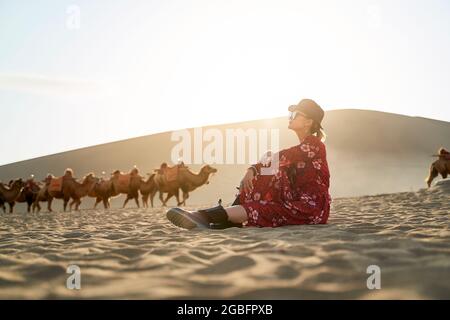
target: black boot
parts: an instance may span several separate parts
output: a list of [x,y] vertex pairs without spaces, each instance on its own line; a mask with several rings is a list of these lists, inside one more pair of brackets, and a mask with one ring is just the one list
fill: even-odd
[[208,226],[212,229],[224,229],[234,227],[242,227],[242,224],[236,224],[228,220],[228,215],[226,211],[222,206],[220,201],[219,200],[219,205],[215,207],[207,209],[199,210],[198,209],[198,213],[202,215],[207,217],[208,220],[209,218],[210,226]]
[[200,229],[223,229],[236,226],[241,226],[241,224],[235,224],[228,221],[228,216],[226,210],[220,205],[212,208],[204,209],[192,212],[184,210],[180,208],[174,208],[167,211],[166,215],[168,219],[174,224],[182,228],[189,229],[199,228]]

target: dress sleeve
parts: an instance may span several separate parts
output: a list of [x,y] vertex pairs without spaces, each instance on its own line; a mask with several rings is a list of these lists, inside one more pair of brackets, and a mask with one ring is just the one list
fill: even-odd
[[288,166],[294,163],[298,164],[302,168],[306,163],[310,163],[316,161],[320,162],[323,160],[318,160],[325,157],[325,148],[322,142],[315,139],[309,139],[301,144],[288,149],[284,150],[280,152],[280,166]]
[[279,167],[284,167],[289,166],[294,163],[300,164],[301,165],[323,157],[324,151],[324,147],[322,143],[312,139],[308,139],[308,140],[301,144],[290,148],[284,149],[272,155],[271,161],[267,165],[259,162],[251,166],[256,170],[257,174],[261,174],[261,168],[270,166],[272,160],[278,160],[279,164]]

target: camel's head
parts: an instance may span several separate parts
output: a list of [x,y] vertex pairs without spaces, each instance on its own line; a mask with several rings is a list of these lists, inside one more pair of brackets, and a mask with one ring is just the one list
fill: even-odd
[[449,153],[445,148],[441,147],[438,151],[438,154],[441,155],[449,154]]
[[217,169],[209,165],[205,165],[202,170],[205,170],[203,171],[209,174],[214,173],[216,173],[218,170]]
[[[208,174],[208,175],[216,173],[218,170],[209,165],[205,165],[201,170],[202,171]],[[207,179],[206,184],[209,184],[209,180],[208,181]]]

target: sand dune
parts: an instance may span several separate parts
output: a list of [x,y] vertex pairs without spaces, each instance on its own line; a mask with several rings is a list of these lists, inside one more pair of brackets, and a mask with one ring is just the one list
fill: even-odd
[[[333,197],[356,196],[417,190],[425,186],[424,179],[428,172],[429,166],[433,159],[429,156],[442,146],[449,148],[450,123],[446,122],[373,111],[347,109],[327,111],[323,125],[329,135],[326,142],[331,175],[331,193]],[[18,177],[26,177],[32,174],[42,178],[49,172],[60,176],[66,167],[71,167],[79,177],[91,171],[99,175],[104,171],[111,173],[114,169],[129,170],[135,164],[145,173],[160,165],[164,161],[170,161],[172,148],[176,143],[171,140],[171,132],[162,133],[58,154],[20,162],[0,167],[0,180],[6,181]],[[215,203],[220,197],[226,201],[233,199],[235,188],[238,184],[247,165],[213,165],[220,170],[210,181],[211,183],[193,193],[187,205],[204,205]],[[280,132],[280,149],[298,144],[295,134],[287,129],[287,119],[278,118],[207,127],[203,129],[216,128],[223,133],[228,129],[247,129],[278,128]],[[92,208],[93,200],[85,200],[81,208]],[[124,202],[122,198],[112,202],[114,207],[118,207]],[[198,170],[200,165],[191,165],[191,169]],[[61,208],[61,202],[57,201],[54,208]],[[19,210],[24,211],[24,205],[19,205]]]
[[[334,199],[329,225],[319,226],[292,226],[281,228],[251,228],[204,231],[186,231],[169,224],[162,209],[139,209],[99,211],[86,210],[76,213],[56,213],[0,215],[0,298],[126,298],[149,299],[182,298],[303,299],[328,298],[359,299],[446,299],[450,298],[450,231],[449,227],[450,197],[450,180],[438,182],[432,189],[381,195]],[[81,291],[71,291],[66,288],[66,267],[76,263],[81,269]],[[378,265],[381,269],[381,290],[368,290],[366,269],[369,265]]]

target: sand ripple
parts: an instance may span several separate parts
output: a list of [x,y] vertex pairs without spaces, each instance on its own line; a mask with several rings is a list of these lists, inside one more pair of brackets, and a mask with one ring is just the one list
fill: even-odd
[[[450,298],[450,219],[450,183],[441,183],[430,190],[353,198],[334,199],[330,224],[323,226],[292,226],[275,229],[261,229],[253,228],[204,231],[187,231],[179,229],[167,222],[163,209],[87,210],[75,213],[0,214],[0,298],[131,298],[146,299],[177,298],[310,299],[319,298],[366,299],[389,298]],[[81,267],[82,288],[78,292],[66,289],[66,268],[72,263]],[[370,265],[378,265],[381,269],[382,290],[368,290],[366,268]]]

